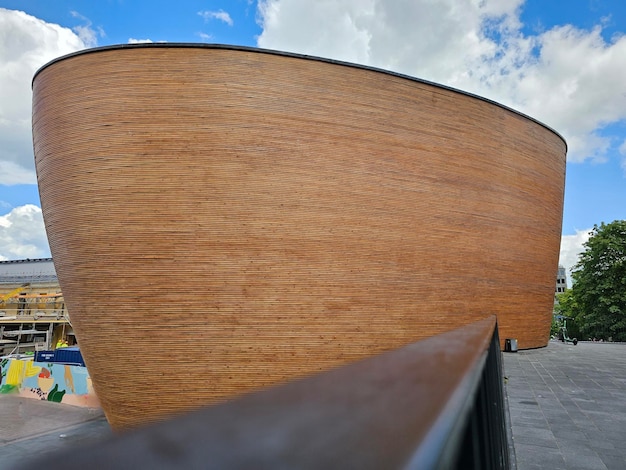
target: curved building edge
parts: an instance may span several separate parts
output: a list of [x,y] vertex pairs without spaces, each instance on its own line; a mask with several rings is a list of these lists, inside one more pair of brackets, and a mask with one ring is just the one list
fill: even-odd
[[291,52],[247,46],[207,43],[168,42],[162,43],[118,44],[85,49],[60,56],[46,63],[36,71],[31,82],[31,87],[40,72],[58,62],[82,55],[114,50],[145,48],[177,48],[226,50],[267,54],[315,61],[333,64],[381,73],[428,85],[463,95],[497,106],[538,124],[553,133],[561,139],[565,146],[565,153],[567,153],[568,145],[564,137],[553,128],[535,118],[513,108],[485,97],[463,90],[424,79],[393,71],[376,67],[328,58]]

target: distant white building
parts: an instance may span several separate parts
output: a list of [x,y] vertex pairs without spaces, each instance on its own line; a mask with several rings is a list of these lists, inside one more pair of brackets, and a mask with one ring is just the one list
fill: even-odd
[[560,265],[559,264],[558,268],[556,280],[556,286],[555,293],[557,294],[565,292],[567,290],[566,275],[566,271],[564,267]]

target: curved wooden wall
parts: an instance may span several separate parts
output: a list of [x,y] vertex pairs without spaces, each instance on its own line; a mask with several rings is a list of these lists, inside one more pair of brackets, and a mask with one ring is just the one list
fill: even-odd
[[402,345],[497,313],[501,338],[517,338],[520,348],[542,347],[548,341],[560,238],[566,145],[557,134],[537,122],[494,103],[436,85],[371,69],[253,49],[170,45],[94,49],[58,60],[40,70],[34,80],[33,123],[35,155],[44,216],[57,273],[93,382],[111,425],[124,428],[291,378],[319,371]]

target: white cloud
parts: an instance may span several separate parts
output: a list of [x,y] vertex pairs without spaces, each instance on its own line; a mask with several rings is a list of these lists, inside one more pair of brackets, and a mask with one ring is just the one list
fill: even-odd
[[562,235],[561,242],[559,264],[565,267],[569,282],[570,287],[571,285],[571,269],[577,264],[579,255],[585,250],[583,244],[588,241],[592,231],[592,229],[586,229],[584,230],[576,230],[575,235]]
[[128,41],[129,44],[137,44],[148,43],[152,43],[154,42],[150,39],[141,39],[129,38]]
[[257,41],[260,47],[289,51],[370,65],[445,84],[484,96],[524,112],[554,128],[568,140],[570,161],[605,160],[613,140],[600,132],[609,124],[626,119],[626,36],[617,36],[608,44],[602,37],[602,24],[591,30],[582,30],[565,24],[530,36],[523,33],[519,14],[525,0],[471,0],[465,3],[454,0],[322,0],[314,2],[307,0],[260,0],[258,4],[258,21],[263,30]]
[[0,143],[0,184],[35,183],[31,130],[31,81],[36,70],[49,61],[59,56],[84,48],[86,44],[70,29],[47,23],[23,12],[0,8]]
[[37,184],[34,168],[26,168],[11,161],[0,161],[0,185],[5,185],[10,186],[20,184]]
[[228,13],[221,9],[218,11],[201,11],[197,14],[202,17],[206,22],[212,19],[216,19],[221,21],[229,25],[229,26],[233,26],[234,22]]
[[495,1],[470,1],[462,5],[456,0],[357,0],[308,2],[304,0],[261,0],[259,4],[259,22],[264,30],[258,39],[258,46],[285,50],[362,63],[449,84],[462,84],[468,76],[476,76],[474,66],[497,51],[497,43],[485,36],[485,32],[504,32],[518,27],[516,12],[523,0]]
[[104,37],[105,35],[104,30],[99,27],[94,29],[91,21],[86,17],[75,11],[70,11],[72,16],[79,19],[85,23],[83,25],[75,26],[73,30],[83,42],[87,47],[93,47],[97,46],[98,42],[98,37]]
[[321,1],[311,2],[294,0],[290,1],[262,0],[258,2],[259,21],[264,30],[258,39],[258,45],[263,48],[276,49],[348,61],[373,65],[369,53],[369,45],[373,32],[375,2],[371,0]]
[[7,214],[0,216],[0,260],[34,258],[50,257],[50,253],[42,216],[42,212],[40,208],[30,204],[14,208]]
[[539,59],[531,68],[521,70],[526,74],[520,78],[520,104],[525,111],[543,120],[562,132],[570,144],[570,161],[580,161],[590,158],[600,161],[605,160],[611,139],[599,136],[599,131],[608,124],[626,119],[626,81],[622,80],[626,72],[626,36],[619,37],[609,44],[603,40],[599,26],[590,31],[583,31],[568,25],[548,30],[536,39],[542,53]]

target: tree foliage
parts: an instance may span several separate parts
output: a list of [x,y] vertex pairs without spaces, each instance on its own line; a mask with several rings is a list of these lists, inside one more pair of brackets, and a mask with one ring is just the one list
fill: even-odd
[[583,338],[592,338],[617,341],[626,341],[626,220],[617,220],[607,224],[595,225],[588,241],[583,245],[586,247],[572,271],[573,285],[571,292],[571,299],[565,299],[565,309],[569,309]]
[[567,330],[569,338],[578,338],[576,339],[586,338],[586,336],[581,333],[577,318],[577,314],[580,310],[573,295],[573,290],[569,289],[562,293],[556,294],[557,302],[554,307],[554,314],[564,318],[557,320],[553,320],[553,325],[551,329],[551,335],[557,336],[560,331],[561,326],[563,326],[563,321],[566,321]]

